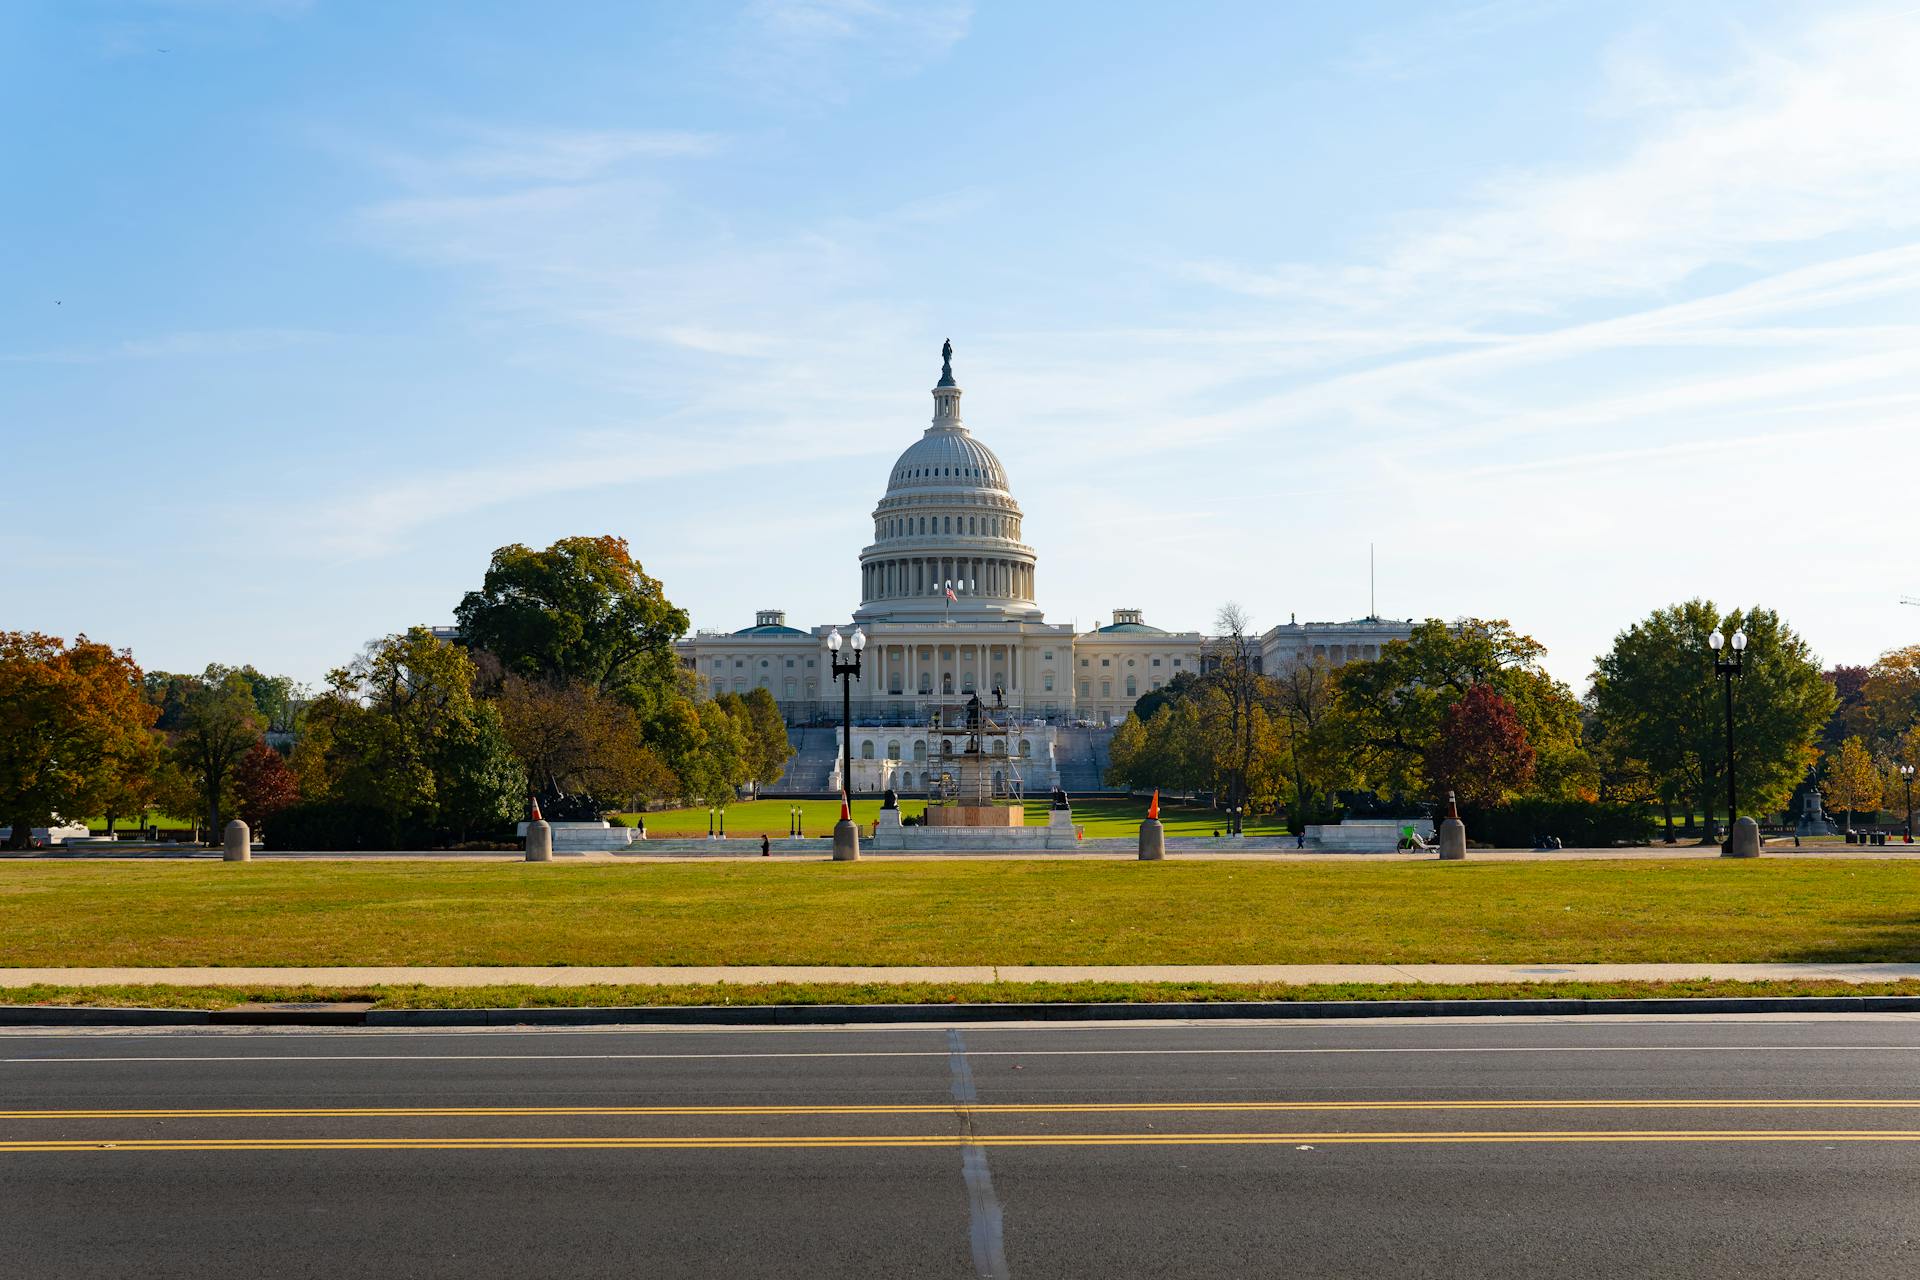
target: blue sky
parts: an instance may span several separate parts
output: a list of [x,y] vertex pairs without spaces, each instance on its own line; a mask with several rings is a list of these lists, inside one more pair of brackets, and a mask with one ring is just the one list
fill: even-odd
[[375,635],[446,618],[499,544],[617,532],[702,627],[747,625],[755,607],[785,607],[799,624],[843,619],[857,601],[856,559],[891,461],[926,425],[941,339],[952,337],[968,422],[1008,465],[1050,619],[1091,624],[1124,605],[1169,628],[1205,627],[1222,601],[1240,600],[1261,624],[1364,614],[1370,542],[1385,616],[1504,616],[1550,645],[1550,667],[1578,688],[1613,633],[1652,608],[1695,595],[1779,607],[1826,661],[1862,662],[1915,636],[1913,544],[1920,331],[1920,11],[1909,5],[1552,3],[1400,4],[528,4],[154,0],[0,5],[0,469],[13,518],[0,525],[0,624],[112,640],[155,669],[244,661],[313,681]]

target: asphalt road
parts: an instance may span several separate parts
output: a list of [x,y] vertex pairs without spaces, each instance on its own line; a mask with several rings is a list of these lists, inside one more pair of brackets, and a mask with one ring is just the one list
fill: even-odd
[[0,1034],[0,1274],[41,1277],[642,1276],[1680,1276],[1911,1277],[1920,1273],[1920,1017],[1787,1020],[1515,1021],[838,1029],[399,1032],[182,1031]]

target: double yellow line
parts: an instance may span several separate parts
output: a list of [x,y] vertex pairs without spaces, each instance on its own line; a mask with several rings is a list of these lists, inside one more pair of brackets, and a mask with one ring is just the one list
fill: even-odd
[[1920,1099],[1755,1099],[1517,1100],[1397,1101],[1209,1101],[1101,1103],[835,1104],[777,1106],[552,1106],[492,1107],[352,1107],[0,1110],[0,1120],[189,1119],[556,1117],[791,1117],[857,1115],[982,1115],[1267,1112],[1593,1110],[1830,1110],[1920,1109]]
[[351,1138],[178,1139],[21,1141],[0,1141],[0,1153],[53,1152],[209,1152],[467,1150],[696,1150],[868,1148],[1049,1147],[1074,1146],[1123,1147],[1273,1145],[1308,1147],[1383,1144],[1444,1145],[1469,1144],[1779,1142],[1920,1142],[1920,1130],[1495,1130],[1427,1132],[1172,1133],[1120,1134],[699,1137]]

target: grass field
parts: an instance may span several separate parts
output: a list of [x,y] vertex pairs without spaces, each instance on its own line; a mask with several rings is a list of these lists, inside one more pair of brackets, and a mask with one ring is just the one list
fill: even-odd
[[1025,964],[1784,961],[1920,961],[1920,864],[1897,862],[1756,861],[1500,863],[1041,862],[1037,861],[801,863],[753,860],[737,863],[526,864],[518,862],[0,863],[0,964],[9,966],[438,964],[463,965]]
[[1096,982],[724,984],[644,985],[599,984],[564,987],[505,984],[481,987],[441,987],[413,984],[331,987],[314,986],[50,985],[0,989],[0,1005],[221,1009],[252,1004],[354,1003],[385,1009],[456,1008],[600,1008],[632,1006],[1034,1003],[1394,1000],[1580,999],[1920,995],[1920,980],[1853,984],[1839,980],[1743,981],[1700,980],[1669,982],[1554,982],[1442,984],[1268,984]]

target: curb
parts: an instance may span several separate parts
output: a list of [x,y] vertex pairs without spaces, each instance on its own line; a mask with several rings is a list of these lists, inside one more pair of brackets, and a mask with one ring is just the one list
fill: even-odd
[[1001,1003],[918,1005],[811,1005],[505,1008],[500,1009],[290,1010],[245,1007],[225,1010],[182,1010],[88,1007],[0,1006],[0,1026],[210,1026],[441,1027],[639,1025],[696,1026],[756,1026],[1158,1020],[1259,1020],[1288,1021],[1369,1018],[1798,1013],[1920,1012],[1920,996],[1835,997],[1729,997],[1613,999],[1543,998],[1536,999],[1153,1003]]

